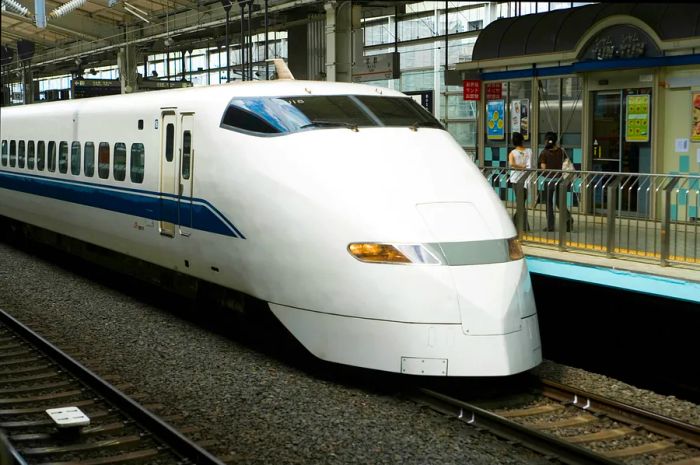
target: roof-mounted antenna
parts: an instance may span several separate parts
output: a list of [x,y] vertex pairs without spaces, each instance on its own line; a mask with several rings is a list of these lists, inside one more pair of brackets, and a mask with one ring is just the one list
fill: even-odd
[[282,58],[275,58],[266,60],[269,62],[273,62],[275,66],[276,79],[284,79],[293,80],[295,79],[288,67]]

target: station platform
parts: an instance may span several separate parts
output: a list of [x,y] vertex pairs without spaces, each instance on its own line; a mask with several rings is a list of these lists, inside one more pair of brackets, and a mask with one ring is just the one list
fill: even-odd
[[681,267],[666,267],[654,264],[590,255],[578,252],[569,252],[523,244],[523,248],[530,273],[619,289],[700,304],[700,271]]

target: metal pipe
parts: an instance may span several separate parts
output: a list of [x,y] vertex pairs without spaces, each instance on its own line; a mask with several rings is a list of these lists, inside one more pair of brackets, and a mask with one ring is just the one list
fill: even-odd
[[448,39],[449,41],[448,34],[448,12],[449,4],[448,0],[446,0],[445,3],[445,70],[444,68],[445,76],[445,81],[446,83],[448,64]]
[[230,12],[232,5],[231,0],[221,0],[224,9],[226,14],[225,23],[225,39],[226,61],[226,83],[230,82],[230,43],[229,32],[230,16]]
[[241,63],[241,76],[243,81],[247,80],[245,71],[246,67],[245,41],[244,23],[245,13],[245,2],[239,1],[239,5],[241,9],[240,22],[240,41]]
[[226,9],[226,16],[225,39],[226,63],[226,75],[227,83],[230,82],[230,44],[229,31],[230,11],[230,7]]
[[394,52],[398,54],[398,4],[395,5],[394,18]]
[[268,0],[264,0],[264,27],[265,31],[264,50],[265,74],[265,79],[269,81],[269,77],[268,54]]
[[247,24],[248,32],[247,30],[248,36],[248,55],[249,75],[249,80],[253,80],[253,44],[251,28],[251,20],[253,7],[253,3],[252,1],[248,3],[248,17],[247,21],[248,25]]

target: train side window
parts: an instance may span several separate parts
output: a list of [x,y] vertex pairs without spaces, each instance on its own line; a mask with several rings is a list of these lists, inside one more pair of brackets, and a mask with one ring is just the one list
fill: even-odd
[[39,171],[43,171],[45,167],[45,142],[43,141],[38,141],[37,146],[37,168]]
[[109,143],[104,142],[100,142],[98,150],[98,174],[100,178],[105,179],[109,178],[110,152],[110,148]]
[[138,122],[138,128],[139,130],[143,130],[144,126],[144,121],[143,119],[139,119]]
[[71,145],[71,163],[70,167],[72,175],[80,175],[80,169],[81,147],[80,142],[73,141]]
[[35,166],[35,143],[33,140],[27,142],[27,167],[29,170],[33,170]]
[[183,179],[190,179],[191,163],[191,131],[187,130],[183,134],[183,146],[182,169],[182,175]]
[[124,181],[126,174],[126,147],[124,143],[115,143],[114,148],[114,156],[113,175],[115,180],[120,181]]
[[53,141],[49,141],[48,146],[48,163],[47,170],[50,172],[55,172],[56,168],[56,143]]
[[95,148],[93,142],[86,142],[84,146],[84,173],[86,177],[94,177],[94,162]]
[[8,162],[8,141],[6,140],[2,140],[2,144],[1,159],[2,166],[7,166]]
[[22,170],[25,166],[25,141],[21,140],[23,141],[19,141],[18,146],[18,168],[22,168]]
[[67,173],[68,167],[68,145],[66,141],[61,141],[59,145],[59,173]]
[[144,176],[145,154],[144,145],[141,143],[135,143],[131,145],[130,162],[130,180],[134,183],[142,183]]
[[174,124],[169,123],[166,128],[166,161],[170,162],[173,161],[174,141]]
[[11,139],[10,144],[10,167],[15,167],[16,165],[16,141]]

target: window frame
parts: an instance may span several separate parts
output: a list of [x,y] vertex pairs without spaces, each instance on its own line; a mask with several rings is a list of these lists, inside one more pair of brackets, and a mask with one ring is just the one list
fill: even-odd
[[27,169],[30,170],[34,170],[35,168],[35,159],[36,153],[35,146],[35,142],[34,140],[30,140],[28,141],[27,142]]
[[58,156],[58,169],[59,173],[63,174],[67,174],[68,170],[68,141],[60,141],[59,145]]
[[114,181],[125,181],[126,177],[127,157],[126,144],[122,142],[115,142],[113,149],[113,154],[112,173]]
[[[110,144],[107,142],[100,142],[98,148],[97,166],[98,176],[101,179],[109,179],[110,171],[111,159]],[[102,161],[103,155],[106,156],[106,162]]]
[[44,171],[46,168],[46,145],[45,141],[41,140],[37,142],[37,171]]
[[[130,149],[129,171],[130,175],[130,181],[133,183],[139,184],[143,183],[145,172],[145,148],[143,143],[132,143]],[[141,166],[135,166],[135,159]],[[140,146],[140,153],[138,150]]]
[[71,145],[70,164],[70,171],[71,175],[78,176],[81,174],[81,146],[80,142],[76,141],[72,141]]
[[[95,147],[94,142],[90,141],[84,143],[83,156],[83,172],[86,177],[94,177],[95,171]],[[90,161],[90,165],[88,165],[88,158]],[[88,151],[88,147],[92,148]],[[88,154],[90,154],[89,159]]]

